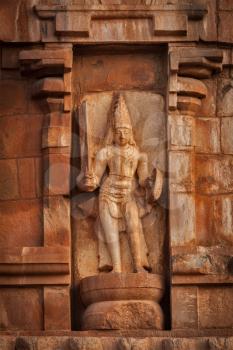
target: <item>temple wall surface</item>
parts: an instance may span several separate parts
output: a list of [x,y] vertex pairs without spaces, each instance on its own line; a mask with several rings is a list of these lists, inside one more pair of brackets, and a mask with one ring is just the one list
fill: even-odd
[[[0,3],[0,67],[0,348],[4,350],[133,349],[233,349],[233,84],[233,2],[229,0],[131,0],[13,0]],[[162,195],[148,215],[142,218],[142,226],[148,251],[143,247],[151,275],[155,274],[163,277],[163,298],[161,302],[163,325],[156,330],[150,325],[142,329],[124,328],[88,329],[84,327],[82,321],[86,308],[80,288],[81,281],[87,277],[102,276],[101,264],[108,266],[106,251],[102,253],[96,232],[96,216],[95,207],[99,192],[93,194],[80,192],[76,184],[76,177],[82,170],[88,151],[93,159],[105,136],[111,104],[116,92],[122,94],[128,107],[138,148],[148,155],[150,171],[156,166],[163,174],[164,179]],[[123,273],[132,274],[133,262],[125,233],[120,237]],[[83,151],[83,144],[87,141],[80,125],[81,117],[90,122],[93,135],[91,150]]]

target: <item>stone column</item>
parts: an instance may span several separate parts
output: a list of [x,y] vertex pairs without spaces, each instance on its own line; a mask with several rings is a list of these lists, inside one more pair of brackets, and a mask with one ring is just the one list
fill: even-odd
[[[54,45],[46,44],[44,48],[21,51],[20,58],[22,70],[22,74],[33,76],[35,80],[32,92],[32,97],[38,100],[44,113],[44,117],[42,133],[43,167],[43,215],[44,245],[41,249],[41,257],[39,261],[41,265],[41,272],[37,277],[36,283],[44,285],[44,330],[71,329],[70,304],[70,205],[69,199],[70,187],[69,181],[70,177],[71,128],[71,73],[73,53],[72,50],[72,45]],[[52,263],[52,254],[56,256],[58,267],[52,272],[51,267],[48,271],[49,276],[45,283],[43,276],[46,273],[43,267],[47,264],[49,257]],[[50,253],[51,257],[47,256],[44,252]]]
[[[196,152],[200,150],[200,141],[208,148],[209,143],[216,148],[213,138],[217,132],[216,126],[217,120],[202,120],[198,118],[201,108],[203,99],[208,99],[209,87],[200,80],[212,78],[213,73],[220,73],[222,62],[222,52],[217,50],[207,50],[194,47],[187,48],[177,47],[170,47],[170,79],[168,137],[169,141],[169,182],[170,204],[170,231],[172,286],[171,294],[172,314],[172,329],[195,328],[201,328],[199,303],[201,303],[202,315],[206,310],[203,301],[215,291],[211,285],[221,283],[222,276],[226,271],[223,254],[217,247],[210,248],[200,245],[200,227],[199,223],[200,217],[200,204],[197,194],[202,191],[197,180],[202,172],[206,174],[205,165],[197,162]],[[210,286],[204,290],[199,285],[203,283]],[[203,132],[207,138],[203,140]],[[213,309],[213,315],[217,314]]]

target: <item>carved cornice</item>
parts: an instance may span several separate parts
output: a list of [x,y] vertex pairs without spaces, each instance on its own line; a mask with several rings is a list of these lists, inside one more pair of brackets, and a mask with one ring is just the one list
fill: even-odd
[[[91,42],[138,41],[165,42],[195,40],[199,40],[199,32],[193,28],[193,21],[201,21],[207,12],[207,4],[205,0],[197,0],[192,2],[188,1],[174,1],[170,2],[164,1],[150,1],[124,2],[103,1],[102,4],[90,3],[85,2],[81,5],[77,5],[76,1],[65,1],[61,2],[47,1],[42,1],[35,8],[37,15],[41,19],[42,37],[42,41],[58,40],[72,42]],[[119,21],[116,26],[115,20]],[[103,29],[107,24],[108,28]],[[124,25],[119,22],[123,21]],[[125,30],[121,31],[124,26]]]
[[201,100],[207,95],[207,89],[201,79],[210,78],[212,74],[220,72],[222,69],[223,54],[222,50],[214,49],[209,49],[193,47],[170,47],[170,72],[169,95],[169,109],[174,110],[179,109],[184,114],[195,115],[201,104]]
[[67,247],[24,247],[22,248],[18,248],[4,249],[4,251],[0,252],[0,285],[27,285],[46,284],[44,285],[60,284],[64,285],[69,284],[70,265],[69,248]]
[[[32,94],[35,97],[54,98],[56,99],[63,98],[64,111],[70,111],[71,107],[71,79],[72,59],[73,57],[71,48],[64,48],[54,48],[25,50],[20,52],[19,59],[21,63],[22,75],[29,75],[35,78]],[[46,101],[50,104],[52,100]]]
[[209,78],[213,73],[222,71],[223,52],[219,49],[191,47],[171,47],[170,56],[170,69],[172,73],[176,72],[180,76],[184,76],[191,77],[199,79]]

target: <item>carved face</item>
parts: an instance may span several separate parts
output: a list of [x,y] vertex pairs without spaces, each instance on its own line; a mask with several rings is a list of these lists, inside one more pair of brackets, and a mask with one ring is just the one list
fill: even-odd
[[120,146],[124,146],[128,144],[130,140],[131,136],[131,130],[127,128],[121,127],[119,127],[115,129],[114,134],[114,138],[115,144],[116,144]]

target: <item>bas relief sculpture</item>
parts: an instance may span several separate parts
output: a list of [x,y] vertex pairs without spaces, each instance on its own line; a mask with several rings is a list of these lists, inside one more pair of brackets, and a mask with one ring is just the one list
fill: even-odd
[[[99,255],[105,249],[110,257],[109,264],[100,264],[99,270],[122,273],[122,260],[120,246],[120,231],[126,231],[128,238],[133,264],[133,272],[150,272],[151,268],[147,258],[147,249],[142,227],[141,218],[147,213],[151,211],[154,202],[160,197],[162,190],[162,174],[158,169],[154,169],[151,176],[149,175],[147,154],[140,151],[135,141],[130,114],[125,100],[122,94],[118,93],[113,95],[113,101],[106,134],[103,146],[98,150],[92,162],[89,155],[87,154],[87,163],[85,171],[80,173],[77,179],[77,186],[83,191],[91,192],[99,188],[98,209],[98,213],[95,227],[98,232],[99,244]],[[86,135],[86,143],[87,153],[89,148],[88,135]]]

